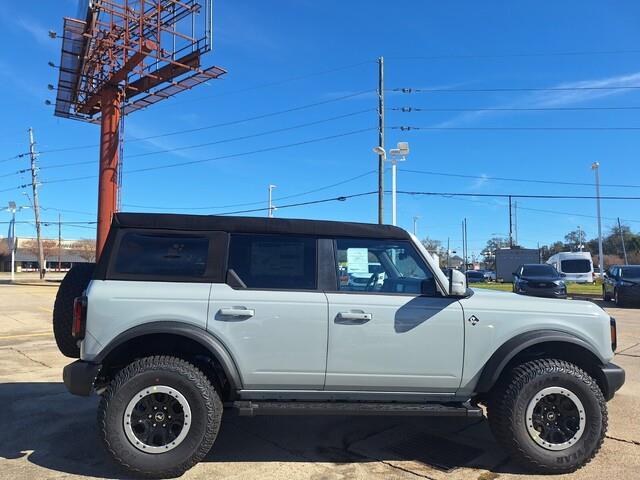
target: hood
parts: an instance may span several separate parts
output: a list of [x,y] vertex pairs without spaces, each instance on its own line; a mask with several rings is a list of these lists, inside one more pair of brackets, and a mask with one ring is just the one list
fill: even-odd
[[608,314],[598,306],[590,301],[558,299],[553,299],[521,295],[510,292],[482,289],[471,289],[474,294],[460,301],[465,308],[488,310],[499,312],[521,312],[527,315],[546,314],[556,314],[572,316],[600,316],[605,315],[608,319]]

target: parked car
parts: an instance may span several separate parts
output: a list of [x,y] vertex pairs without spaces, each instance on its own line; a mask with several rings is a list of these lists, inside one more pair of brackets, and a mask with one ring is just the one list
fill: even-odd
[[467,282],[470,283],[479,283],[484,282],[486,281],[483,271],[468,270],[466,273]]
[[617,306],[623,306],[640,303],[640,265],[617,265],[609,268],[609,270],[605,273],[603,281],[603,299],[606,301],[613,300]]
[[491,281],[495,282],[497,278],[496,273],[495,271],[489,270],[485,270],[484,272],[484,276],[487,281]]
[[[108,451],[127,471],[143,477],[177,477],[203,459],[215,442],[225,407],[246,416],[284,414],[356,414],[482,417],[478,401],[486,404],[491,429],[505,449],[530,470],[545,473],[570,473],[587,463],[599,450],[607,429],[607,403],[624,382],[624,370],[611,363],[616,347],[616,321],[594,303],[521,297],[510,293],[467,289],[465,275],[454,269],[447,278],[418,239],[399,227],[341,222],[213,216],[117,213],[97,264],[71,270],[60,285],[54,308],[54,335],[62,354],[80,358],[64,368],[63,379],[69,392],[79,395],[100,394],[97,428]],[[370,282],[362,292],[343,279],[355,262],[355,270],[366,270],[367,258],[382,265],[384,281]]]
[[555,254],[548,259],[546,263],[552,265],[559,273],[564,274],[566,280],[578,283],[591,283],[594,281],[592,257],[589,252],[582,251],[580,252],[560,252]]
[[521,266],[514,272],[513,293],[543,297],[560,298],[566,298],[567,292],[563,274],[560,274],[551,264],[526,264]]

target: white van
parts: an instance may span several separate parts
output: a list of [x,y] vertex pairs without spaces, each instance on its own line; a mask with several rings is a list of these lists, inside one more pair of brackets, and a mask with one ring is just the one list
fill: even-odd
[[565,280],[580,283],[592,283],[594,279],[593,272],[593,264],[590,252],[559,252],[548,259],[546,263],[553,265],[559,273],[564,274]]

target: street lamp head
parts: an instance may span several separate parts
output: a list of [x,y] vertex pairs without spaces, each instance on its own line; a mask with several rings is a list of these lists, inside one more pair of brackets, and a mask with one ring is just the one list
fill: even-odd
[[593,162],[590,169],[595,170],[599,168],[599,162]]
[[384,148],[380,146],[377,146],[373,148],[373,152],[381,156],[386,157],[386,152]]

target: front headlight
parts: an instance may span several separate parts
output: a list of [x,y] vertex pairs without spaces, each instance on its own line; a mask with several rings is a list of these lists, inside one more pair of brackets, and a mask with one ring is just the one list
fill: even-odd
[[556,281],[556,285],[560,287],[566,287],[566,285],[564,281],[562,280],[558,280],[560,281]]

